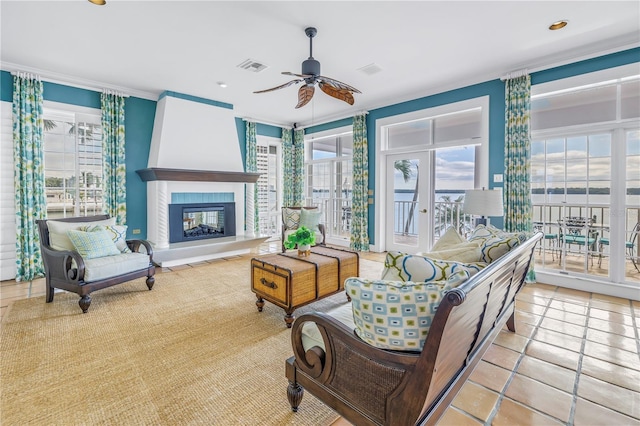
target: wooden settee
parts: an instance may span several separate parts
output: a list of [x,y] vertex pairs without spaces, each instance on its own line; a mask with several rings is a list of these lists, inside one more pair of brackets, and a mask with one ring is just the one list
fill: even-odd
[[[538,232],[492,263],[458,287],[446,293],[435,314],[422,352],[401,352],[377,348],[361,340],[353,330],[331,316],[323,313],[312,313],[300,316],[294,323],[292,330],[293,356],[286,361],[286,376],[289,381],[287,392],[292,411],[297,411],[305,389],[355,425],[416,425],[435,424],[451,402],[504,325],[515,333],[515,297],[524,284],[536,245],[543,234]],[[303,324],[310,321],[317,325],[326,349],[314,346],[305,351],[302,341]]]
[[[113,273],[109,273],[98,279],[91,279],[88,273],[92,259],[84,259],[76,250],[61,250],[53,247],[50,239],[49,220],[37,220],[40,240],[40,248],[45,270],[46,284],[46,303],[53,302],[55,288],[73,292],[80,296],[79,305],[83,313],[87,312],[91,303],[90,293],[138,278],[146,277],[146,287],[151,290],[155,282],[155,267],[153,263],[153,251],[149,242],[144,240],[126,240],[126,244],[131,252],[112,257],[113,265]],[[100,223],[109,219],[109,215],[95,215],[97,216],[77,217],[50,220],[69,224]],[[138,256],[134,267],[127,267],[128,261],[133,256]],[[103,266],[102,270],[108,269],[109,265]]]

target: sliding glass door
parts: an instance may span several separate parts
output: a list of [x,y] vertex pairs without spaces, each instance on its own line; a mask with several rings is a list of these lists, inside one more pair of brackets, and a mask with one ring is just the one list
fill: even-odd
[[640,284],[640,272],[638,262],[638,224],[640,212],[640,78],[636,68],[621,67],[571,79],[557,81],[533,87],[532,106],[532,197],[535,226],[546,234],[537,259],[538,271],[587,278],[593,282]]

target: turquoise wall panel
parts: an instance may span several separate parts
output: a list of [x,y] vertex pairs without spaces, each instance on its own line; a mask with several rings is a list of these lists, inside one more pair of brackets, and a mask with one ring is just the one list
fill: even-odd
[[0,100],[6,102],[12,102],[13,79],[9,71],[0,71]]
[[230,202],[234,202],[234,192],[227,193],[221,192],[214,192],[212,193],[171,193],[171,203],[176,204],[199,203],[207,203]]
[[[147,184],[137,175],[136,170],[147,168],[156,109],[156,102],[149,100],[134,97],[130,97],[125,100],[125,141],[127,200],[127,221],[129,238],[146,238],[147,228]],[[140,234],[132,234],[133,229],[140,229]]]

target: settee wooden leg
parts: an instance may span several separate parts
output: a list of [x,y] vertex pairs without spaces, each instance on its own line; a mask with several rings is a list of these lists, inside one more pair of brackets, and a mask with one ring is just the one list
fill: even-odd
[[511,332],[515,332],[516,331],[515,320],[515,311],[514,311],[509,318],[506,323],[507,327]]
[[146,284],[149,290],[151,290],[153,287],[155,282],[155,278],[153,276],[149,276],[146,280]]
[[46,282],[46,303],[50,303],[53,301],[54,297],[54,288],[48,283],[50,282]]
[[303,397],[304,393],[304,389],[298,383],[290,382],[287,388],[287,396],[293,412],[297,412],[299,406]]
[[81,297],[79,301],[79,305],[83,312],[83,313],[87,313],[89,307],[91,303],[91,298],[89,295],[85,295]]

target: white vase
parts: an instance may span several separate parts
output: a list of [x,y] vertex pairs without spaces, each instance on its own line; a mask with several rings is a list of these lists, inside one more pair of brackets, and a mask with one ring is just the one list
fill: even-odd
[[310,244],[298,244],[298,255],[301,256],[308,256],[310,253],[310,248],[311,248]]

